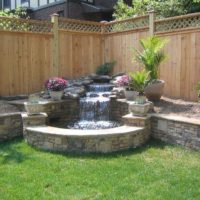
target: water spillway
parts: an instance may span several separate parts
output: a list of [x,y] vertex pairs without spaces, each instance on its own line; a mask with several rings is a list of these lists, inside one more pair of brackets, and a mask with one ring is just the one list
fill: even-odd
[[109,120],[111,119],[110,106],[110,99],[109,97],[111,89],[112,91],[113,85],[111,84],[93,84],[89,86],[89,90],[86,95],[86,97],[80,99],[80,120],[68,126],[68,128],[75,129],[102,129],[111,128],[119,126],[119,123]]

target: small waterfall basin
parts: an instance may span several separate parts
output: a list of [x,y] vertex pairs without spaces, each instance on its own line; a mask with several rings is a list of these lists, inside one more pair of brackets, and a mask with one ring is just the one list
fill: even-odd
[[101,129],[105,129],[117,127],[121,125],[120,123],[112,120],[112,114],[110,111],[110,99],[109,97],[114,86],[115,85],[109,84],[93,84],[89,85],[89,86],[87,94],[86,92],[86,97],[80,98],[79,106],[80,106],[79,120],[75,122],[73,122],[67,125],[65,123],[61,122],[56,125],[58,127],[66,128],[71,129],[94,130]]

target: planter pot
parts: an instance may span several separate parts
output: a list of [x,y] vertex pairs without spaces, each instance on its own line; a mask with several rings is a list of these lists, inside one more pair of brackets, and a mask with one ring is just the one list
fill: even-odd
[[146,96],[138,96],[135,98],[135,102],[138,104],[145,104],[146,102]]
[[148,85],[145,89],[145,95],[149,101],[159,101],[161,97],[163,94],[163,92],[165,81],[161,80],[157,80],[155,83]]
[[28,115],[35,115],[40,113],[43,112],[43,108],[41,104],[37,103],[30,103],[28,102],[23,105],[25,105],[25,109]]
[[124,91],[126,99],[129,101],[134,101],[138,95],[138,92],[134,91],[129,91],[125,89]]
[[61,100],[63,95],[63,91],[49,91],[50,95],[53,100],[57,101]]
[[144,104],[139,104],[135,102],[131,103],[129,105],[129,111],[134,115],[139,116],[143,117],[141,116],[146,116],[151,106],[151,102],[147,102]]

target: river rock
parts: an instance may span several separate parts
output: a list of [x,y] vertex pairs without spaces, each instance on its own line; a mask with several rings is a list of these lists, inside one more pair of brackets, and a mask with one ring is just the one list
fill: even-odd
[[122,99],[125,98],[124,88],[120,87],[114,87],[112,91],[112,94],[115,94],[118,99]]
[[74,86],[73,87],[69,87],[64,90],[64,95],[66,96],[68,96],[73,95],[71,96],[78,95],[80,97],[84,96],[86,92],[85,88],[81,86],[82,87],[78,87]]
[[82,81],[82,85],[87,86],[93,83],[93,80],[89,79],[84,80]]

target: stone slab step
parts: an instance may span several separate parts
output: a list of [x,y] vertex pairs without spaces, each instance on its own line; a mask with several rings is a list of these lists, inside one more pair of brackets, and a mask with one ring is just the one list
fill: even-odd
[[130,126],[143,127],[149,128],[150,126],[150,116],[141,117],[139,116],[135,116],[131,114],[128,114],[122,117],[123,124],[124,123],[126,125]]

